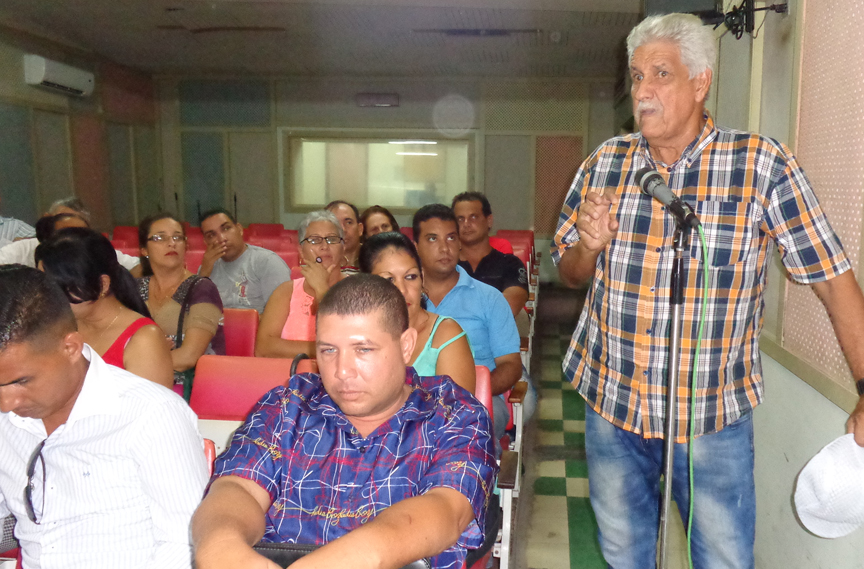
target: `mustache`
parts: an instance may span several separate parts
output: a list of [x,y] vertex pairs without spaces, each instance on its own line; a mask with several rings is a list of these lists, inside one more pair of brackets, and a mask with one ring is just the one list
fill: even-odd
[[637,105],[636,112],[637,115],[641,115],[645,111],[662,111],[662,105],[655,102],[640,101]]

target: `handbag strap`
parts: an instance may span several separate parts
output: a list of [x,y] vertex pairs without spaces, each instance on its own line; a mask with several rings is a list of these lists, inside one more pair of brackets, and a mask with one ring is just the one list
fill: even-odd
[[197,284],[202,278],[194,275],[189,277],[192,281],[188,288],[184,297],[181,303],[181,307],[178,322],[177,332],[176,332],[174,341],[175,345],[175,349],[181,347],[183,339],[183,327],[185,315],[189,308],[191,296],[194,289]]

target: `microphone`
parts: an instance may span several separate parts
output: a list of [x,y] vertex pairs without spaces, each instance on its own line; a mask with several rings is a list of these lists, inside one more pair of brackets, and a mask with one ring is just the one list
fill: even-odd
[[636,183],[640,186],[642,193],[658,200],[668,208],[668,211],[674,215],[681,226],[687,226],[695,228],[701,224],[690,206],[674,194],[666,184],[658,172],[648,167],[638,170],[635,176]]

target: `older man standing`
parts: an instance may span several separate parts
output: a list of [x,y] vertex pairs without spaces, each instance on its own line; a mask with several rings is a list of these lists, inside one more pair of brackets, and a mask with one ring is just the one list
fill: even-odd
[[[825,305],[855,378],[864,378],[864,300],[845,255],[797,161],[786,146],[765,137],[718,127],[703,107],[713,76],[716,47],[713,35],[695,16],[675,14],[646,18],[627,38],[635,117],[641,133],[608,140],[582,164],[566,198],[552,250],[563,281],[577,287],[594,278],[562,368],[587,402],[586,439],[591,501],[598,520],[601,547],[607,562],[617,569],[653,567],[655,562],[670,317],[668,304],[675,221],[657,201],[640,193],[635,173],[645,166],[658,170],[674,193],[694,207],[706,234],[710,297],[705,315],[708,321],[699,364],[695,394],[684,384],[679,390],[673,494],[682,512],[689,510],[687,446],[691,424],[685,409],[695,396],[693,556],[695,567],[754,567],[755,502],[751,411],[764,397],[758,343],[762,322],[762,297],[771,249],[776,241],[789,274],[798,282],[810,284]],[[702,304],[695,303],[685,311],[681,377],[689,377]],[[686,299],[701,298],[703,255],[697,237],[686,257]],[[864,446],[864,398],[847,424]]]

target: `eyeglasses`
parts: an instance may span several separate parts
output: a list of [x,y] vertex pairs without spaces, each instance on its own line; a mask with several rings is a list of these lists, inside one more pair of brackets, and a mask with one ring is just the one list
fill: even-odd
[[33,488],[34,484],[33,479],[37,461],[41,461],[42,467],[42,482],[43,486],[42,493],[42,506],[39,511],[43,514],[44,510],[46,469],[42,450],[47,440],[46,438],[35,449],[27,465],[26,474],[27,472],[27,485],[24,490],[26,511],[29,519],[36,524],[40,524],[37,518],[33,503]]
[[171,235],[171,236],[160,234],[156,234],[146,239],[155,243],[165,243],[171,240],[175,243],[185,242],[187,238],[185,235]]
[[326,241],[327,244],[331,245],[335,245],[341,243],[344,238],[337,236],[328,236],[324,237],[316,236],[308,237],[301,241],[301,244],[306,241],[312,245],[319,245]]

